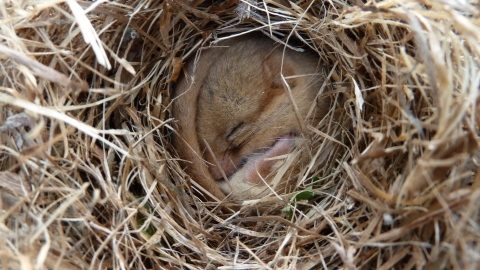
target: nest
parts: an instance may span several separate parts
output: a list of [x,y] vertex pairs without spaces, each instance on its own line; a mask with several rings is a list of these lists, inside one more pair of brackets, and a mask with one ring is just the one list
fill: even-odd
[[[0,265],[6,269],[299,269],[339,268],[402,269],[478,268],[480,261],[478,143],[480,111],[476,107],[479,95],[480,26],[478,1],[340,0],[328,1],[142,1],[48,1],[9,1],[0,6],[0,82]],[[235,211],[225,211],[222,203],[204,200],[201,188],[182,170],[170,141],[176,121],[169,113],[170,94],[186,60],[213,40],[259,30],[282,43],[293,39],[318,52],[327,67],[328,89],[336,99],[335,110],[341,127],[328,138],[338,145],[324,166],[313,168],[296,190],[265,211],[254,212],[266,202],[257,201]],[[317,149],[322,140],[313,140],[312,149]],[[311,129],[320,138],[323,132]]]

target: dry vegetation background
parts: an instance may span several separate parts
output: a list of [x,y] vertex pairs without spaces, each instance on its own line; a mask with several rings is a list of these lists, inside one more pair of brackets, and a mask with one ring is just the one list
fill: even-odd
[[[1,0],[0,9],[0,268],[5,269],[407,269],[478,269],[480,261],[479,187],[480,177],[478,171],[480,55],[480,3],[474,0],[411,1],[407,0],[225,1],[178,0],[150,1]],[[185,59],[192,57],[200,47],[218,38],[256,29],[280,40],[295,39],[318,51],[328,67],[329,93],[337,99],[335,110],[342,116],[335,122],[344,128],[337,133],[338,147],[325,166],[312,168],[297,191],[312,187],[314,195],[303,198],[290,194],[260,214],[254,211],[263,201],[230,210],[219,207],[217,202],[204,202],[195,184],[190,185],[175,158],[175,151],[168,142],[176,124],[168,112],[169,94]],[[291,206],[291,216],[281,212],[284,206]],[[318,149],[319,140],[313,140],[311,149]]]

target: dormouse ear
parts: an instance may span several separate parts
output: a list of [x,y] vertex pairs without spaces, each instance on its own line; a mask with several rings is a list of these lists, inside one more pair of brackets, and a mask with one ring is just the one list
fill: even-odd
[[295,75],[293,66],[289,59],[285,58],[282,65],[282,54],[278,52],[273,52],[272,55],[268,56],[263,63],[263,71],[264,77],[269,83],[270,89],[275,89],[284,90],[284,82],[281,75],[283,74],[290,88],[294,88],[297,84],[298,78],[287,78]]

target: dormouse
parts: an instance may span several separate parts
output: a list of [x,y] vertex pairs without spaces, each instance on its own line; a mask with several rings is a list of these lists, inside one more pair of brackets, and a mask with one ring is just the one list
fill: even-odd
[[294,175],[291,170],[281,178],[275,176],[291,154],[295,153],[295,157],[287,162],[290,167],[301,166],[309,156],[297,150],[307,145],[308,136],[305,129],[306,124],[316,125],[326,114],[329,109],[329,101],[320,93],[323,82],[322,71],[322,64],[318,55],[311,52],[300,52],[292,50],[260,34],[249,34],[243,36],[231,38],[200,50],[197,56],[187,61],[185,71],[175,88],[172,109],[173,116],[178,120],[177,133],[174,139],[174,145],[180,156],[189,175],[210,193],[220,199],[226,195],[236,200],[243,200],[259,198],[284,188],[284,182]]

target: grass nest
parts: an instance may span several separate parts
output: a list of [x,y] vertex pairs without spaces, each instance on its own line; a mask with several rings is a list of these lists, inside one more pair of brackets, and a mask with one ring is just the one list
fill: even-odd
[[[233,0],[223,1],[74,1],[4,1],[0,8],[0,256],[1,269],[318,269],[322,268],[409,269],[477,269],[480,262],[479,204],[480,200],[479,137],[480,42],[479,1],[344,0],[314,1]],[[220,38],[258,30],[280,42],[293,39],[318,52],[327,67],[328,88],[337,99],[335,106],[342,127],[334,135],[338,147],[324,166],[311,169],[294,193],[284,197],[277,206],[262,212],[253,211],[261,202],[230,212],[224,211],[222,203],[203,200],[201,189],[183,172],[171,143],[176,124],[169,112],[170,94],[184,63],[202,47]]]

